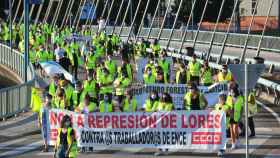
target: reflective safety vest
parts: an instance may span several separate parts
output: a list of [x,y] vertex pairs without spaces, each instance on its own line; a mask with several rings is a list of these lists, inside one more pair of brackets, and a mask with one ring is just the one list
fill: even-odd
[[201,77],[201,82],[204,84],[212,84],[213,82],[212,76],[212,72],[210,68],[205,71],[204,72]]
[[[186,110],[191,111],[189,110],[193,110],[191,108],[192,104],[191,106],[192,102],[191,104],[192,96],[191,92],[187,92],[185,96],[184,97],[185,105],[184,105]],[[199,104],[201,104],[196,106],[199,106],[201,110],[203,110],[205,105],[203,97],[203,94],[199,93]]]
[[171,111],[173,110],[173,104],[171,103],[159,102],[158,106],[157,111],[168,111],[166,112]]
[[224,76],[222,72],[219,72],[218,75],[218,82],[232,81],[233,77],[232,79],[232,75],[231,72],[229,72]]
[[54,82],[55,81],[51,81],[49,85],[49,94],[53,96],[51,97],[55,97],[56,93],[56,87],[57,87]]
[[64,104],[66,104],[65,100],[61,99],[57,97],[54,99],[54,104],[55,108],[62,109],[66,109],[66,105]]
[[114,86],[116,91],[115,92],[117,96],[123,95],[125,90],[125,88],[127,88],[131,82],[129,79],[130,78],[126,78],[120,77],[122,78],[117,78],[114,82]]
[[[185,71],[184,77],[183,75],[182,77],[183,71],[179,70],[176,72],[176,79],[175,77],[176,84],[185,84],[190,80],[190,76],[188,72],[189,71]],[[181,82],[180,79],[184,79],[182,80],[186,82]]]
[[83,102],[81,102],[78,107],[80,112],[85,113],[91,113],[95,111],[93,110],[95,110],[97,105],[95,104],[97,103],[91,102],[89,104],[88,106],[87,104],[86,108]]
[[96,58],[95,55],[89,55],[88,57],[87,55],[86,62],[87,60],[86,64],[86,68],[87,70],[90,69],[94,69],[95,67]]
[[107,76],[102,75],[101,78],[102,76],[101,80],[101,84],[107,84],[109,85],[101,86],[100,89],[100,94],[111,93],[113,92],[113,85],[112,87],[113,77],[111,75],[107,75]]
[[234,104],[232,96],[228,96],[227,95],[226,104],[230,106],[232,111],[233,111],[233,116],[232,116],[235,122],[239,122],[239,121],[241,117],[242,109],[244,104],[244,100],[243,96],[239,95],[241,96],[238,96]]
[[67,86],[63,88],[65,92],[66,100],[68,102],[70,102],[70,100],[73,94],[74,90],[74,89],[69,83]]
[[[225,104],[223,105],[218,103],[218,104],[215,105],[215,111],[223,111],[226,115],[228,113],[231,108],[229,105]],[[227,115],[226,118],[226,124],[227,130],[230,126],[230,116]]]
[[256,102],[255,93],[253,92],[251,92],[248,97],[248,107],[249,117],[254,116],[256,113],[257,115],[257,106]]
[[161,49],[159,44],[154,44],[156,45],[152,44],[151,47],[152,50],[154,55],[158,55]]
[[94,80],[88,81],[90,80],[85,80],[83,84],[84,89],[90,96],[91,97],[96,98],[97,97],[96,90],[96,81]]
[[32,109],[33,112],[35,112],[39,113],[41,108],[42,102],[41,98],[39,94],[38,90],[35,89],[37,88],[32,88],[31,103],[31,105],[30,105]]
[[101,113],[108,112],[113,112],[113,107],[112,103],[105,103],[103,99],[101,102],[100,100],[99,109]]
[[159,62],[158,62],[160,67],[163,69],[163,72],[168,74],[169,72],[169,65],[170,65],[169,61],[166,60],[162,61],[164,60],[159,60]]
[[34,64],[36,61],[36,55],[34,51],[29,51],[29,59],[32,64]]
[[[69,146],[72,142],[72,144],[69,154],[69,158],[76,158],[77,156],[77,144],[76,140],[72,140],[71,133],[73,129],[69,127],[68,129],[67,127],[67,143]],[[62,128],[58,128],[57,143],[57,148],[61,143],[60,136],[62,132]]]
[[[72,95],[72,99],[74,108],[75,108],[82,102],[83,102],[84,97],[85,99],[86,91],[85,90],[81,90],[83,91],[81,92],[74,91]],[[80,94],[79,99],[78,96],[79,92]]]
[[144,107],[146,112],[153,112],[157,110],[158,109],[159,101],[150,102],[152,101],[149,99],[148,98],[145,102]]
[[149,77],[149,75],[145,73],[143,77],[144,77],[144,84],[154,84],[156,80],[156,78],[154,74],[151,74]]
[[191,76],[194,76],[199,77],[200,75],[200,63],[196,61],[194,64],[192,60],[188,65],[189,71]]
[[106,60],[105,62],[105,66],[109,71],[109,72],[112,76],[116,71],[116,65],[115,61],[111,60],[112,61]]
[[127,97],[124,101],[123,108],[123,112],[135,112],[137,109],[137,102],[134,96],[132,99],[132,100],[129,101]]

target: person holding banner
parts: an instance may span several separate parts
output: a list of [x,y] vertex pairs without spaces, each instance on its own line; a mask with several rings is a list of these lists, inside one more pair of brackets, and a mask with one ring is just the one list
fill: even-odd
[[200,77],[200,69],[201,65],[200,64],[196,59],[197,58],[195,54],[192,56],[192,60],[189,62],[188,66],[188,70],[190,74],[190,81],[196,84],[197,85],[199,85]]
[[184,98],[184,110],[190,111],[191,110],[203,110],[208,106],[208,102],[204,95],[203,94],[199,92],[198,88],[195,83],[193,83],[187,88],[189,88],[189,92],[187,92]]
[[61,127],[59,128],[58,129],[57,142],[55,146],[55,150],[54,157],[57,158],[76,158],[77,156],[77,145],[75,133],[74,129],[72,128],[71,119],[68,115],[65,115],[62,119],[61,123]]
[[144,108],[146,112],[153,112],[157,110],[159,102],[159,97],[157,92],[154,91],[150,93],[149,98],[145,101]]

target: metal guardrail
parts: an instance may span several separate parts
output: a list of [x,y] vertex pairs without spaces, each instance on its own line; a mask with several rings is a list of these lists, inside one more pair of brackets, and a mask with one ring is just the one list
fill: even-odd
[[[262,42],[261,46],[261,50],[266,51],[280,52],[280,37],[268,36],[264,36]],[[245,44],[247,34],[230,33],[227,41],[226,46],[231,47],[245,48],[244,47],[244,42]],[[209,44],[211,41],[212,32],[210,31],[199,31],[198,37],[196,42],[202,44]],[[258,45],[261,38],[261,35],[250,35],[250,38],[248,42],[248,48],[253,49],[258,49]],[[179,29],[175,29],[172,37],[171,41],[181,41],[183,37],[184,30]],[[216,34],[214,40],[214,45],[222,45],[226,32],[216,32]],[[130,27],[123,27],[122,29],[119,27],[115,27],[114,33],[119,34],[121,29],[121,36],[123,37],[127,37],[129,33]],[[188,30],[186,38],[186,42],[193,42],[195,35],[198,32],[195,30]],[[172,29],[163,29],[162,32],[160,39],[163,39],[168,40],[171,30]],[[160,28],[153,28],[151,31],[150,37],[151,39],[156,38],[157,38],[160,31]],[[149,28],[142,28],[139,34],[139,37],[147,37],[149,32]],[[108,26],[106,27],[106,31],[109,35],[110,34],[114,31],[112,26]],[[95,26],[91,27],[95,30],[99,30],[97,26]]]
[[[34,84],[35,80],[35,73],[32,65],[30,64],[28,68],[27,76],[28,82],[18,85],[1,89],[0,90],[0,119],[4,119],[8,117],[12,116],[26,109],[30,105],[31,97],[31,88]],[[5,66],[17,74],[20,78],[24,80],[25,75],[24,66],[24,59],[23,54],[22,54],[15,50],[11,50],[11,48],[3,44],[0,44],[0,64]]]

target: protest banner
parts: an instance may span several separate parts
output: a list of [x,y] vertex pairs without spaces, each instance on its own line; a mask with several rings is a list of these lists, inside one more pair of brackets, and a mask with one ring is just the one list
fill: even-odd
[[73,127],[76,133],[77,141],[79,147],[132,147],[155,148],[192,149],[196,149],[213,151],[225,148],[226,140],[226,117],[223,112],[211,111],[177,111],[167,112],[147,113],[143,112],[125,113],[102,113],[80,114],[68,111],[54,109],[49,111],[48,124],[50,131],[49,144],[54,146],[57,136],[57,130],[64,115],[69,115],[72,121]]

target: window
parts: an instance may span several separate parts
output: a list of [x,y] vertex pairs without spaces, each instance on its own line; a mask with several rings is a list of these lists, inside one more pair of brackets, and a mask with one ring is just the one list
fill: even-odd
[[255,12],[255,16],[257,13],[257,1],[259,0],[252,0],[252,5],[251,12],[253,16],[254,12],[254,9],[256,9]]

